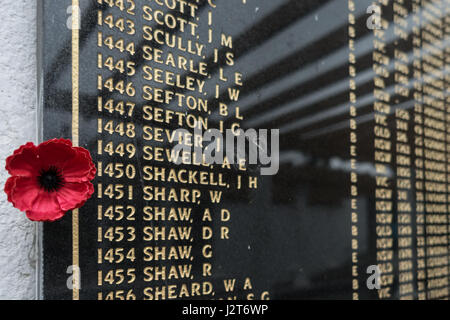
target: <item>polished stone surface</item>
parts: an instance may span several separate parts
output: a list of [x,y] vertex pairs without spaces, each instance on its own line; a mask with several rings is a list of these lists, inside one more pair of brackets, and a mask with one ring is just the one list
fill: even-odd
[[[373,101],[378,101],[375,70],[376,52],[395,60],[400,60],[397,50],[410,55],[414,44],[412,31],[406,39],[399,39],[393,28],[394,7],[400,0],[383,7],[383,17],[392,23],[383,36],[385,47],[377,51],[374,31],[367,28],[369,1],[356,1],[355,7],[349,9],[351,1],[331,0],[246,0],[217,0],[215,9],[205,1],[198,1],[197,19],[173,10],[172,15],[198,24],[197,38],[186,32],[160,26],[154,21],[144,21],[143,3],[136,0],[135,16],[127,14],[118,7],[95,1],[81,1],[80,56],[80,145],[90,150],[95,162],[132,164],[138,171],[132,180],[109,178],[104,174],[95,180],[96,194],[80,211],[80,237],[81,299],[105,298],[112,292],[132,290],[137,299],[149,298],[147,288],[176,286],[178,298],[211,299],[234,297],[244,299],[250,294],[258,298],[285,299],[352,299],[356,291],[360,299],[376,299],[380,293],[366,288],[367,266],[380,264],[380,228],[386,227],[394,232],[381,238],[393,241],[391,264],[394,281],[381,284],[389,289],[389,298],[421,297],[418,260],[415,189],[416,176],[414,152],[410,156],[411,166],[401,166],[393,160],[388,164],[387,187],[394,195],[391,223],[380,225],[375,161],[377,135]],[[232,184],[219,205],[191,204],[193,223],[145,221],[144,207],[149,206],[178,206],[172,202],[144,201],[143,186],[152,184],[143,179],[142,166],[174,166],[145,160],[144,147],[162,145],[143,139],[145,126],[177,129],[177,125],[145,121],[144,105],[179,110],[178,106],[145,101],[143,87],[149,85],[187,95],[189,90],[144,80],[143,66],[173,71],[185,76],[179,69],[145,60],[146,46],[186,57],[191,55],[145,39],[144,24],[184,40],[198,41],[205,45],[203,57],[192,55],[195,62],[207,61],[207,76],[190,73],[196,79],[204,80],[206,96],[212,113],[208,116],[211,127],[217,127],[222,119],[228,128],[236,119],[219,116],[219,101],[240,107],[242,128],[280,129],[280,170],[275,176],[259,176],[255,167],[242,176],[258,176],[258,188],[237,190],[234,180],[240,172],[236,169],[224,171],[226,180]],[[71,138],[72,116],[71,31],[66,26],[71,0],[47,0],[42,3],[41,20],[42,131],[44,140],[56,137]],[[43,274],[43,299],[72,299],[72,292],[66,286],[68,266],[72,264],[72,216],[68,213],[62,221],[44,225],[42,258]],[[413,187],[409,189],[410,245],[412,267],[407,269],[412,291],[400,291],[399,227],[398,192],[399,188],[398,167],[409,167],[412,172],[408,179]],[[383,125],[390,130],[391,156],[396,160],[398,110],[409,110],[406,144],[414,151],[417,133],[414,129],[414,88],[411,83],[409,95],[403,97],[391,90],[399,81],[392,68],[384,79],[385,91],[390,94],[391,111]],[[192,261],[144,261],[145,246],[192,245]],[[144,227],[191,227],[193,241],[145,241]],[[243,73],[243,81],[238,102],[230,102],[224,86],[219,97],[215,98],[215,85],[219,82],[221,67],[229,77],[235,72]],[[180,266],[191,265],[191,278],[145,281],[146,268]],[[133,205],[136,209],[136,220],[111,222],[97,217],[99,204],[104,208],[113,205]],[[98,183],[134,185],[134,197],[132,201],[98,198]],[[137,239],[131,242],[98,242],[98,228],[105,230],[111,226],[134,227]],[[98,263],[98,251],[117,247],[136,250],[136,260],[116,264]],[[112,157],[98,153],[98,141],[135,144],[137,152],[131,160],[116,155]],[[97,110],[98,96],[105,101],[111,99],[133,101],[136,105],[133,117]],[[98,132],[98,118],[104,121],[133,122],[136,129],[135,138]],[[133,82],[137,93],[132,98],[97,87],[98,75],[118,81]],[[98,23],[98,10],[102,11],[104,19],[108,14],[133,20],[136,32],[132,36]],[[98,69],[98,52],[104,60],[109,56],[133,62],[137,71],[135,75],[124,76],[119,70]],[[135,43],[135,55],[98,46],[98,32]],[[135,270],[136,278],[133,283],[108,284],[104,278],[109,270]],[[180,296],[180,286],[195,282],[212,284],[214,294]],[[220,33],[233,36],[233,49],[219,49],[219,63],[215,61],[214,48],[220,48]],[[357,143],[350,140],[350,105],[357,108]],[[213,42],[208,44],[208,11],[213,11]],[[351,172],[358,174],[357,196],[351,197]],[[236,290],[227,293],[222,282],[227,279],[236,279]],[[212,241],[201,239],[204,225],[214,229]],[[213,257],[207,259],[201,255],[205,244],[212,244]],[[231,212],[231,221],[220,222],[220,211],[225,208]],[[202,221],[202,214],[208,206],[213,214],[213,222]],[[234,52],[234,66],[226,66],[226,51]],[[352,226],[358,228],[357,248],[352,248]],[[229,227],[229,240],[219,239],[222,226]],[[212,275],[204,276],[204,263],[212,263]],[[170,11],[151,1],[144,2],[155,10]],[[158,182],[151,185],[170,188],[174,184]],[[350,167],[351,156],[358,161],[357,170]],[[413,12],[413,4],[403,4],[409,14]],[[99,287],[98,270],[103,272],[103,283]],[[351,143],[356,146],[357,156],[351,155]],[[349,20],[357,34],[350,36]],[[356,75],[349,76],[350,65],[355,67]],[[247,277],[251,280],[251,288],[244,288]],[[204,196],[210,188],[198,187]],[[356,104],[349,101],[352,92],[356,97]],[[357,221],[352,223],[352,212],[357,212]],[[358,207],[352,210],[352,199],[356,199]],[[413,80],[412,70],[406,77],[408,82]],[[356,81],[356,89],[351,87],[350,78]],[[356,63],[349,60],[352,52],[356,57]],[[413,58],[406,63],[413,70]],[[204,97],[198,92],[191,94],[198,98]],[[410,30],[415,20],[408,20]],[[348,39],[354,39],[353,49]],[[449,222],[447,210],[443,215]],[[352,287],[356,280],[359,288]],[[210,171],[221,172],[217,167]]]

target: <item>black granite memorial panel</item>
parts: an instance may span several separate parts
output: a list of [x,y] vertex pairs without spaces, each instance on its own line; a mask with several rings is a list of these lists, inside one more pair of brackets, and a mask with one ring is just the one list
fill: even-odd
[[[307,0],[39,0],[39,61],[41,141],[57,137],[67,138],[90,151],[98,170],[94,195],[76,214],[68,213],[61,221],[42,225],[40,293],[43,299],[410,299],[437,299],[449,297],[449,200],[448,69],[449,0],[413,1]],[[194,145],[201,130],[214,129],[279,129],[279,140],[269,144],[280,168],[273,174],[262,174],[267,164],[205,164],[197,161],[174,164],[172,151],[180,128],[192,133],[182,137]]]

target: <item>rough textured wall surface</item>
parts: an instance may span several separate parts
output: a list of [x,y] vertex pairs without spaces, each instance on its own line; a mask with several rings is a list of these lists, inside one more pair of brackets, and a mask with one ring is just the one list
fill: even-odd
[[27,220],[24,214],[15,209],[7,200],[3,190],[7,175],[4,169],[6,157],[22,144],[29,141],[36,142],[36,92],[37,88],[36,77],[36,0],[0,0],[0,41],[1,45],[0,52],[0,180],[1,187],[0,196],[0,299],[34,299],[36,278],[35,273],[35,224]]

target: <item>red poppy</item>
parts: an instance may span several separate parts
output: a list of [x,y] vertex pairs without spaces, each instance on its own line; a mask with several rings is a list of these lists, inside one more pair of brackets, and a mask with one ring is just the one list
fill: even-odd
[[92,161],[89,151],[80,147],[73,147],[70,140],[60,139],[53,139],[36,146],[30,142],[22,146],[6,159],[6,170],[12,175],[7,181],[4,189],[10,202],[21,211],[25,211],[28,218],[34,221],[55,221],[64,216],[65,212],[81,207],[93,194],[94,188],[90,181],[95,177],[96,169]]

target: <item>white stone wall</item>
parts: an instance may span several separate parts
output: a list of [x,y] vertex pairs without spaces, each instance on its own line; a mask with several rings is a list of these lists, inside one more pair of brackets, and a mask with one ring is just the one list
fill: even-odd
[[3,190],[7,175],[4,169],[6,157],[21,145],[29,141],[36,142],[36,94],[37,90],[36,69],[36,0],[0,0],[0,128],[0,183],[1,187],[0,196],[0,299],[34,299],[36,278],[35,273],[35,224],[26,219],[25,215],[14,208],[7,200]]

